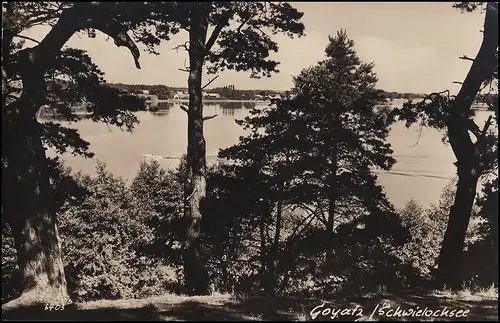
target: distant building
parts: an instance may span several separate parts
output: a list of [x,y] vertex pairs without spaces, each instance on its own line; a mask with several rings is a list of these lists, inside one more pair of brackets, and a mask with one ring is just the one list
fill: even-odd
[[206,93],[204,96],[204,98],[209,99],[219,99],[220,97],[221,96],[217,93]]
[[149,90],[142,90],[142,94],[145,95],[149,95]]
[[186,92],[178,91],[174,96],[173,98],[176,99],[187,99],[189,98],[189,94]]

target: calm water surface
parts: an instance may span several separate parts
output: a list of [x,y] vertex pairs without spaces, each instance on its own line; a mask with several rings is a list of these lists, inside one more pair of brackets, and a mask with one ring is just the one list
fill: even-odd
[[[62,157],[72,169],[94,174],[97,159],[106,163],[111,172],[131,181],[136,173],[144,154],[172,156],[181,156],[185,153],[187,145],[187,116],[177,103],[166,103],[160,103],[158,112],[137,112],[140,122],[132,133],[124,132],[117,128],[87,120],[83,120],[68,126],[79,130],[81,136],[90,143],[90,148],[95,154],[94,159],[86,159],[67,154]],[[379,173],[379,181],[385,188],[388,196],[396,207],[402,207],[407,200],[414,198],[425,205],[437,201],[443,188],[455,174],[455,168],[453,164],[456,160],[450,147],[441,142],[442,134],[432,129],[423,129],[420,140],[418,128],[407,129],[401,122],[393,125],[388,139],[394,151],[393,155],[397,161],[390,172]],[[219,149],[228,147],[238,142],[238,137],[244,134],[242,128],[235,123],[234,119],[241,119],[248,115],[250,109],[256,103],[228,103],[212,104],[205,102],[204,115],[209,116],[217,113],[217,118],[206,121],[204,126],[207,151],[207,156],[216,156]],[[481,128],[490,113],[486,111],[476,111],[476,121]],[[178,160],[160,159],[160,165],[165,168],[172,168],[178,166]],[[55,152],[48,150],[48,156],[54,156]],[[265,102],[256,104],[264,106]]]

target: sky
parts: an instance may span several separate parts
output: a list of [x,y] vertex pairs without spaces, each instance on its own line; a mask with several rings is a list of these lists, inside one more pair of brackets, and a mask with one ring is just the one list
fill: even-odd
[[[329,35],[334,36],[339,29],[346,29],[349,38],[354,39],[356,51],[363,62],[373,62],[379,80],[376,87],[389,91],[426,93],[448,89],[455,94],[460,87],[452,81],[463,81],[472,62],[458,59],[463,55],[475,57],[482,40],[481,30],[484,22],[484,12],[463,13],[453,8],[451,2],[344,2],[294,2],[291,4],[304,14],[302,21],[305,26],[305,37],[291,39],[283,35],[272,36],[279,46],[279,52],[270,54],[272,58],[280,62],[278,73],[269,78],[251,79],[249,72],[224,71],[210,87],[233,85],[238,89],[260,89],[287,90],[293,87],[293,76],[324,58]],[[183,67],[188,56],[184,50],[174,51],[173,47],[187,41],[187,32],[180,32],[158,47],[159,56],[142,51],[140,59],[141,69],[136,69],[131,55],[126,47],[116,47],[106,35],[99,33],[96,39],[90,39],[83,35],[74,35],[65,46],[87,49],[89,55],[105,74],[105,79],[112,83],[141,84],[163,84],[174,87],[187,87],[187,73],[177,70]],[[23,34],[40,40],[47,29],[40,28],[27,31]]]

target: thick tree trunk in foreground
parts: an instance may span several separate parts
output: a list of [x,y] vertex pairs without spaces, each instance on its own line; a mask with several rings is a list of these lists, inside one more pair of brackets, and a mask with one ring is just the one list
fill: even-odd
[[465,238],[475,197],[478,180],[478,176],[471,176],[472,167],[464,167],[465,169],[459,171],[459,177],[454,205],[451,207],[447,228],[442,245],[439,261],[438,281],[443,285],[450,287],[461,287],[464,272],[460,269],[464,267],[463,261],[464,255]]
[[189,53],[190,63],[188,83],[189,98],[188,121],[187,180],[185,192],[185,204],[186,235],[184,255],[184,271],[186,288],[188,293],[194,295],[206,295],[210,293],[209,286],[209,276],[201,258],[199,240],[201,232],[201,223],[202,217],[201,204],[206,196],[206,151],[203,126],[202,87],[202,71],[205,54],[205,46],[208,24],[208,14],[205,9],[207,5],[200,4],[200,8],[192,12],[189,35],[190,39]]
[[442,286],[446,285],[450,287],[460,287],[464,277],[461,268],[464,260],[463,253],[466,232],[470,218],[478,181],[481,174],[480,163],[481,153],[481,138],[478,138],[477,143],[473,143],[469,135],[470,125],[467,116],[473,102],[480,89],[481,85],[492,76],[497,63],[496,54],[498,50],[498,3],[487,3],[483,41],[476,57],[450,110],[450,114],[447,126],[449,140],[457,160],[458,176],[457,190],[453,206],[451,208],[447,227],[438,261],[437,283]]
[[15,307],[19,305],[49,304],[56,305],[67,304],[71,302],[68,294],[64,272],[60,239],[58,234],[55,213],[50,206],[50,185],[47,173],[45,151],[38,132],[39,123],[32,116],[30,121],[25,119],[21,124],[25,127],[20,127],[13,118],[9,118],[10,123],[4,120],[3,125],[3,204],[3,214],[12,228],[22,280],[23,291],[20,297],[4,305],[3,308]]
[[[46,158],[38,123],[35,118],[38,109],[46,103],[46,92],[45,73],[53,64],[63,46],[75,32],[88,28],[96,28],[114,38],[116,46],[127,46],[131,51],[138,67],[139,51],[126,32],[126,28],[114,20],[93,11],[100,3],[75,4],[72,9],[64,10],[57,22],[39,44],[33,47],[18,51],[14,70],[9,56],[12,37],[14,33],[9,22],[2,30],[2,68],[2,95],[2,169],[3,173],[2,184],[3,188],[2,212],[12,229],[14,235],[23,284],[23,293],[21,297],[3,306],[3,308],[39,302],[55,305],[70,303],[67,291],[63,267],[61,249],[57,228],[55,211],[50,207],[51,195]],[[11,103],[5,100],[7,79],[16,75],[22,78],[23,92],[20,98]],[[12,15],[12,6],[7,3],[5,19]]]

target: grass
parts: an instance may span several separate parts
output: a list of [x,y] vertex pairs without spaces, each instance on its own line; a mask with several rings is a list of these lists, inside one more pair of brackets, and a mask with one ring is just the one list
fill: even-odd
[[495,285],[491,285],[487,288],[480,287],[476,287],[470,284],[464,284],[461,290],[455,291],[450,290],[445,288],[441,290],[433,291],[430,294],[436,297],[461,300],[464,301],[479,301],[485,299],[498,299],[498,289]]
[[[87,320],[115,320],[119,321],[140,320],[168,321],[173,320],[247,320],[258,321],[269,320],[308,321],[312,320],[311,310],[324,303],[323,309],[328,308],[335,310],[353,309],[357,307],[362,310],[362,316],[354,315],[340,314],[334,319],[367,321],[386,320],[391,318],[377,315],[371,315],[376,306],[386,305],[393,309],[399,307],[403,309],[416,308],[437,310],[443,308],[469,310],[469,315],[464,319],[469,320],[498,321],[498,289],[493,286],[484,289],[473,289],[469,287],[457,292],[446,290],[427,292],[408,292],[397,294],[387,293],[383,287],[379,292],[368,295],[348,297],[333,296],[326,300],[322,299],[287,297],[238,297],[228,294],[214,294],[207,296],[187,296],[170,294],[143,299],[113,300],[102,300],[76,304],[69,306],[63,311],[51,312],[38,308],[29,308],[17,309],[2,313],[2,319]],[[331,315],[317,315],[316,320],[329,320]],[[402,318],[408,320],[432,320],[424,317],[419,318]]]

